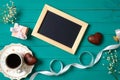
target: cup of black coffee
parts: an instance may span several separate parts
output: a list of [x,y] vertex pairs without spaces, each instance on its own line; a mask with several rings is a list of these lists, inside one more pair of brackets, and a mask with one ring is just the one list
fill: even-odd
[[23,63],[23,60],[21,55],[17,53],[13,53],[9,54],[6,58],[6,64],[8,68],[18,70],[20,69]]

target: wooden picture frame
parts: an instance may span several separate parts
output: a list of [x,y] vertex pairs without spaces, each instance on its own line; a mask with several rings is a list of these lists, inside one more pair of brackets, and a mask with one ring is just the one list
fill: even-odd
[[72,54],[75,54],[76,51],[78,46],[79,46],[79,44],[87,28],[88,24],[88,23],[85,22],[69,15],[61,11],[50,6],[46,4],[45,5],[41,13],[40,17],[39,17],[34,29],[33,30],[32,35],[40,39],[49,43],[66,51]]

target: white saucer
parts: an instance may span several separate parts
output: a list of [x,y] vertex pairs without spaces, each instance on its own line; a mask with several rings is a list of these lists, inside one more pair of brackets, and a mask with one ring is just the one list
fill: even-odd
[[18,53],[22,55],[25,55],[25,53],[29,53],[32,54],[32,52],[25,46],[21,44],[12,44],[5,46],[4,49],[3,48],[0,52],[0,71],[7,77],[11,79],[15,79],[19,80],[28,76],[28,74],[30,74],[31,73],[34,66],[33,64],[33,66],[29,66],[24,63],[23,64],[22,68],[21,66],[22,71],[20,73],[16,70],[12,70],[7,67],[5,61],[6,56],[9,54],[14,53]]

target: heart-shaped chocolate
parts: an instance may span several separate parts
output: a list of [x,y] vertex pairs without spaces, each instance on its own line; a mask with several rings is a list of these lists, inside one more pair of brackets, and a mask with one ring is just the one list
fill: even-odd
[[26,53],[24,57],[24,60],[27,65],[34,65],[37,61],[38,60],[29,53]]
[[98,32],[94,34],[89,36],[88,39],[88,41],[96,45],[99,45],[102,41],[103,36],[102,35],[102,34]]

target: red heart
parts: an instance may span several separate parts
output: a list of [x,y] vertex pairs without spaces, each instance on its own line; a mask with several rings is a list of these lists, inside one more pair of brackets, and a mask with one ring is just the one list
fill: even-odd
[[26,53],[24,57],[24,60],[26,64],[31,65],[35,64],[37,61],[38,60],[29,53]]
[[94,34],[89,36],[88,39],[88,41],[96,45],[99,45],[102,41],[103,36],[102,35],[102,34],[98,32]]

